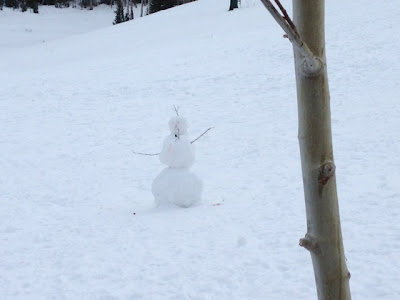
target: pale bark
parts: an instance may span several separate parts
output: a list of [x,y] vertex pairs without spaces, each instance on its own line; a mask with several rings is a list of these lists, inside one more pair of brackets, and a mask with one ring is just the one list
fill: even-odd
[[[299,131],[298,135],[300,150],[307,221],[307,232],[304,238],[300,239],[300,245],[310,250],[319,300],[347,300],[351,299],[349,284],[350,274],[347,269],[342,238],[337,194],[332,142],[330,104],[325,51],[324,8],[324,0],[293,0],[293,6],[294,16],[292,24],[285,15],[281,16],[277,10],[266,6],[273,6],[269,0],[261,0],[274,17],[285,31],[293,45],[294,51],[298,107]],[[274,0],[280,5],[279,0]]]

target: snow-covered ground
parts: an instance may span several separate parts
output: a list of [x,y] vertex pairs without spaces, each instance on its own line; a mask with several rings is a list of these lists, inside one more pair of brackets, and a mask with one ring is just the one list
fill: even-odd
[[90,11],[91,10],[76,8],[77,9],[68,8],[58,9],[53,6],[39,6],[39,14],[28,12],[13,11],[12,9],[4,8],[0,13],[0,31],[1,35],[0,42],[0,49],[3,50],[9,48],[29,46],[47,42],[58,39],[67,37],[71,35],[111,26],[115,16],[114,9],[109,6],[101,5]]
[[[291,45],[262,5],[254,0],[243,0],[241,9],[228,12],[229,0],[200,0],[192,3],[115,26],[111,25],[115,15],[109,7],[100,7],[91,12],[69,9],[57,10],[40,7],[40,15],[2,10],[0,17],[0,299],[316,299],[310,254],[297,244],[306,231],[305,215],[297,136],[297,109]],[[328,70],[330,81],[334,146],[343,233],[353,299],[400,299],[400,167],[400,61],[397,56],[400,45],[400,7],[396,0],[372,1],[327,1],[326,16]],[[164,167],[156,157],[133,155],[132,150],[151,153],[160,151],[163,138],[169,134],[168,119],[175,114],[173,105],[180,106],[180,114],[189,120],[191,137],[196,137],[210,127],[215,127],[196,143],[196,161],[192,169],[204,182],[203,201],[199,206],[186,209],[156,209],[151,191],[152,181]],[[290,1],[283,1],[290,11]]]

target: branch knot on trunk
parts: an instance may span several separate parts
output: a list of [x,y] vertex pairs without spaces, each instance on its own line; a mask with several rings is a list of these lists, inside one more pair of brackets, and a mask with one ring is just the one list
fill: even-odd
[[336,167],[335,166],[333,163],[327,163],[320,167],[318,181],[320,185],[325,186],[332,177],[334,176]]
[[319,245],[316,239],[311,236],[308,234],[307,233],[305,237],[300,239],[299,241],[299,245],[304,248],[317,255],[321,255],[322,253]]
[[310,77],[317,76],[322,72],[324,68],[323,69],[324,64],[322,60],[322,59],[319,58],[314,56],[311,58],[313,59],[306,57],[301,61],[301,68],[300,68],[303,74]]

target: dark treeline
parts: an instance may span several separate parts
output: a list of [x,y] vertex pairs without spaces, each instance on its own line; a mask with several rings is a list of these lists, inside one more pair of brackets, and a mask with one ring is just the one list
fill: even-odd
[[[136,6],[136,8],[140,1],[141,9],[140,17],[144,16],[143,15],[143,8],[145,5],[146,9],[145,14],[150,14],[176,6],[187,3],[192,2],[197,0],[150,0],[144,1],[146,0],[141,0],[134,2],[129,2],[129,0],[125,0],[127,3],[122,0],[115,0],[116,8],[117,6],[115,13],[117,14],[113,23],[114,25],[134,19],[133,11],[131,6]],[[123,7],[127,7],[126,9]]]
[[38,4],[39,6],[38,0],[0,0],[0,9],[4,8],[3,7],[3,6],[8,7],[15,9],[20,9],[24,12],[29,8],[33,10],[33,12],[38,13]]
[[[20,10],[24,12],[31,8],[33,12],[38,13],[38,9],[39,5],[43,5],[54,6],[58,8],[72,7],[76,7],[92,9],[96,6],[101,4],[114,5],[115,0],[77,0],[73,1],[67,0],[0,0],[0,9],[7,7]],[[121,0],[125,7],[130,4],[137,6],[138,4],[142,4],[142,0]],[[146,5],[148,4],[148,0],[145,0],[143,4]]]
[[197,0],[151,0],[150,3],[149,9],[149,13],[152,13],[170,8],[183,4],[195,1]]
[[[134,18],[132,6],[137,7],[140,5],[142,9],[141,15],[154,13],[158,11],[167,9],[176,6],[194,1],[196,0],[72,0],[74,1],[66,0],[0,0],[0,9],[7,7],[25,12],[29,9],[35,13],[39,13],[39,5],[43,5],[54,6],[58,8],[75,7],[85,8],[91,10],[95,7],[101,4],[112,5],[117,7],[115,24],[130,20]],[[143,13],[143,7],[146,7],[146,11]]]

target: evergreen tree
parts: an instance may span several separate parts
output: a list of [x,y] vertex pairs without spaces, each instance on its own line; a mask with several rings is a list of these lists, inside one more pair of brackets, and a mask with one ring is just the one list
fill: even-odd
[[150,14],[153,13],[170,8],[171,8],[178,5],[179,4],[177,0],[152,0],[150,3],[149,12]]
[[5,6],[8,7],[15,9],[18,9],[19,7],[19,5],[18,0],[5,0]]
[[27,5],[26,0],[21,0],[20,3],[21,11],[23,12],[27,11]]
[[235,9],[238,8],[238,0],[230,0],[230,7],[229,9],[230,11]]
[[69,7],[70,5],[70,4],[69,0],[55,0],[55,6],[56,8],[60,8]]
[[31,10],[32,8],[34,13],[38,13],[39,12],[38,9],[38,1],[36,0],[26,0],[27,7],[31,8]]
[[115,25],[126,21],[125,19],[123,3],[122,4],[122,0],[116,0],[117,4],[117,7],[115,13],[116,14],[115,19],[113,23],[113,25]]

